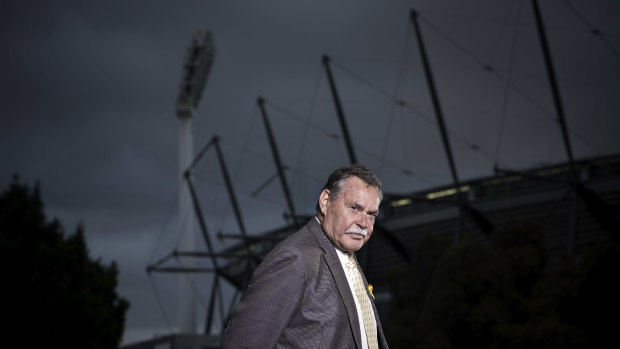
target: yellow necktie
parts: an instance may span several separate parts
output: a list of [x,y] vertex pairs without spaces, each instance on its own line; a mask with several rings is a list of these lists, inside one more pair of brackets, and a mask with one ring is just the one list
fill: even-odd
[[377,335],[373,320],[373,312],[368,295],[364,287],[363,280],[357,266],[357,264],[352,254],[349,254],[347,263],[346,264],[347,273],[354,285],[354,292],[362,311],[363,322],[369,349],[378,349]]

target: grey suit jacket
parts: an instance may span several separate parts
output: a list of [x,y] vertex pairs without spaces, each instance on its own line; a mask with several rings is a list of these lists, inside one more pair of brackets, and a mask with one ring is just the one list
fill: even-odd
[[[230,321],[222,336],[221,349],[256,348],[361,348],[361,334],[359,321],[352,293],[334,246],[325,234],[316,219],[312,218],[304,227],[275,247],[257,268]],[[379,347],[387,349],[388,347],[373,299],[370,298],[375,314]]]

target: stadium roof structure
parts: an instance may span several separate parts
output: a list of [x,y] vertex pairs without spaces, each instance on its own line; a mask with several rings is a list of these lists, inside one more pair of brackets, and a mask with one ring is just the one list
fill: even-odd
[[[464,237],[473,236],[484,238],[489,233],[482,230],[478,221],[482,219],[490,225],[490,235],[494,228],[513,222],[528,222],[539,226],[543,232],[550,263],[558,262],[565,254],[579,254],[583,249],[612,234],[620,235],[618,221],[620,214],[620,155],[577,161],[573,163],[580,177],[577,183],[572,182],[572,167],[566,163],[543,167],[521,172],[497,169],[497,175],[463,182],[460,189],[471,209],[463,215],[455,198],[458,189],[451,186],[443,186],[405,195],[393,195],[386,193],[380,207],[380,214],[377,219],[374,236],[364,248],[357,253],[368,278],[376,282],[389,277],[386,271],[405,266],[411,259],[410,254],[417,242],[427,234],[454,237],[456,229],[462,229]],[[296,231],[296,226],[291,224],[253,237],[246,237],[245,242],[234,245],[223,252],[226,262],[221,269],[221,274],[240,290],[244,288],[258,262],[278,243]]]

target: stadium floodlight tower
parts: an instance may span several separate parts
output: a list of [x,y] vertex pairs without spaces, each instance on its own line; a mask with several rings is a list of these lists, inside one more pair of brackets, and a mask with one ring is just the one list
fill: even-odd
[[[215,49],[212,36],[209,31],[196,31],[193,35],[187,50],[176,103],[176,112],[179,122],[178,137],[179,163],[179,200],[178,205],[180,242],[179,249],[183,251],[193,251],[195,243],[195,231],[194,227],[195,215],[189,189],[185,179],[185,172],[189,170],[194,157],[193,152],[193,121],[215,54]],[[181,273],[179,283],[179,333],[188,333],[192,334],[196,332],[196,296],[187,275]],[[180,257],[179,262],[185,267],[192,267],[192,259]]]

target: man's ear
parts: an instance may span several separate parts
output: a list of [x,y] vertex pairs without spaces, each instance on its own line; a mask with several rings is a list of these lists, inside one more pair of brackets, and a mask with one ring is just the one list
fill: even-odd
[[319,197],[319,207],[323,216],[325,216],[327,208],[330,202],[330,191],[327,189],[323,189]]

